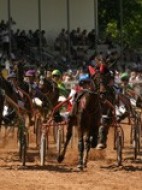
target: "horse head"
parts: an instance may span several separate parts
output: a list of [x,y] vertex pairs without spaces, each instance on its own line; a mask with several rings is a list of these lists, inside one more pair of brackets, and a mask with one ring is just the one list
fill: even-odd
[[47,79],[45,77],[42,81],[41,85],[40,83],[40,88],[42,93],[46,94],[54,106],[58,101],[59,95],[59,90],[56,84],[57,83],[54,83],[51,79]]

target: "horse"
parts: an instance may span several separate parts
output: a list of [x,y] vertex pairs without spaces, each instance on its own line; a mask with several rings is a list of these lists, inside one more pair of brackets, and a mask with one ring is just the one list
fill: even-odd
[[73,116],[69,117],[67,127],[66,140],[63,149],[60,154],[58,158],[58,162],[62,162],[64,159],[66,152],[67,147],[72,136],[73,125],[74,127],[75,125],[77,130],[78,136],[78,168],[81,172],[85,166],[86,168],[87,166],[89,151],[91,147],[91,141],[93,137],[94,141],[97,146],[97,141],[98,131],[100,123],[101,114],[100,105],[100,99],[98,93],[96,93],[92,90],[83,90],[77,102],[77,108],[76,112]]
[[44,80],[40,81],[39,82],[38,88],[33,90],[32,91],[33,94],[32,94],[34,105],[36,111],[35,118],[34,132],[36,133],[36,143],[37,147],[39,147],[41,140],[41,128],[42,127],[37,124],[41,122],[46,123],[50,114],[50,112],[57,103],[58,102],[59,94],[59,90],[57,86],[52,82],[54,81],[45,78]]
[[[51,106],[51,107],[55,105],[58,101],[59,95],[59,90],[55,83],[50,79],[45,78],[41,78],[40,81],[34,81],[37,83],[38,87],[36,90],[31,89],[32,92],[30,92],[29,84],[28,83],[24,81],[24,64],[21,62],[20,62],[16,65],[15,70],[17,73],[18,85],[19,87],[26,96],[24,96],[24,99],[26,107],[29,110],[31,110],[31,101],[29,101],[29,97],[30,97],[32,101],[32,99],[35,95],[40,98],[39,99],[45,103],[46,101],[46,105],[47,107]],[[35,80],[39,79],[36,76],[35,75]],[[44,112],[41,108],[42,113]],[[43,114],[46,115],[46,114],[47,113]]]
[[0,85],[1,89],[3,89],[4,90],[6,95],[12,99],[13,101],[17,103],[18,102],[17,98],[16,93],[13,88],[10,82],[8,81],[4,78],[2,77],[4,76],[0,76]]
[[53,108],[58,102],[59,96],[59,89],[57,85],[52,79],[44,78],[41,83],[41,80],[40,83],[40,89],[43,94],[49,99],[52,105]]
[[8,125],[7,124],[12,121],[11,120],[14,116],[15,118],[15,111],[11,111],[10,116],[9,118],[5,117],[3,117],[3,112],[5,104],[5,100],[6,100],[6,104],[7,104],[9,108],[13,108],[13,106],[17,108],[19,107],[17,107],[18,99],[16,93],[13,88],[11,84],[0,74],[0,128],[1,126],[1,122],[4,121],[6,125],[5,130],[5,135],[6,137],[6,133]]

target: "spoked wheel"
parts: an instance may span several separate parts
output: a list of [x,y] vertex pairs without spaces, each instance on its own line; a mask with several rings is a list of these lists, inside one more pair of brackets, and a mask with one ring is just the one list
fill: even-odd
[[115,127],[117,128],[114,130],[114,149],[116,150],[117,154],[117,162],[118,166],[121,166],[122,164],[122,151],[124,147],[124,132],[121,126],[120,125]]
[[62,124],[58,123],[59,124],[54,124],[53,127],[54,139],[56,144],[57,150],[58,155],[60,155],[61,150],[62,146],[62,143],[64,143],[64,126]]
[[61,151],[62,145],[62,130],[60,126],[58,126],[57,140],[57,150],[59,156]]
[[29,137],[28,128],[26,126],[27,122],[26,124],[26,119],[25,115],[22,115],[22,116],[19,121],[19,124],[17,134],[18,143],[19,151],[19,156],[23,166],[25,166],[26,162],[26,158],[27,150],[29,143]]
[[134,159],[138,159],[137,158],[140,148],[140,144],[138,130],[136,126],[134,125],[131,130],[132,130],[131,134],[132,132],[132,145],[134,152]]
[[121,140],[122,148],[124,148],[124,132],[121,126],[119,124],[119,129],[115,129],[114,132],[114,147],[115,151],[117,148],[117,138],[119,132],[120,134],[119,135],[121,136]]
[[25,166],[26,162],[27,147],[27,139],[26,141],[27,137],[26,139],[26,134],[22,134],[21,133],[20,138],[18,142],[19,146],[19,156],[23,166]]
[[54,142],[57,143],[58,135],[58,124],[57,123],[53,121],[53,134]]
[[117,152],[117,160],[118,166],[121,166],[122,164],[122,137],[119,133],[117,136],[117,150],[116,148]]
[[22,146],[22,154],[21,158],[22,162],[22,165],[25,166],[26,162],[26,157],[27,149],[26,136],[24,134],[24,142]]
[[140,117],[138,117],[137,122],[137,132],[138,146],[138,153],[140,153],[141,145],[141,132],[142,134],[141,127],[142,123],[140,122],[142,122]]
[[47,140],[44,133],[43,135],[42,133],[41,138],[40,151],[40,156],[41,166],[44,166],[45,164],[46,157],[47,151]]
[[41,141],[41,128],[42,122],[40,118],[37,118],[35,124],[36,140],[36,143],[37,149],[40,145]]

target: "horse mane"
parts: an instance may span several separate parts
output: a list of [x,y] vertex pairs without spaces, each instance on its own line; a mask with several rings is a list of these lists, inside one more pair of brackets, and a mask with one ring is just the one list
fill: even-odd
[[6,95],[10,97],[13,101],[17,102],[17,97],[15,92],[10,82],[5,79],[2,77],[0,77],[0,87],[5,91]]
[[22,62],[19,62],[17,65],[17,78],[19,83],[22,83],[24,78],[24,66]]
[[52,80],[50,79],[44,78],[43,81],[46,86],[48,91],[52,90],[53,89],[53,85],[54,85]]
[[48,78],[44,79],[43,78],[44,88],[40,91],[43,93],[47,94],[47,95],[51,101],[54,107],[55,104],[56,106],[57,101],[58,103],[59,94],[59,90],[57,84],[51,79],[46,79]]
[[100,99],[98,93],[96,93],[90,90],[84,90],[83,93],[80,98],[78,105],[78,112],[88,112],[89,114],[93,114],[99,112],[100,106]]
[[12,94],[14,91],[11,84],[9,83],[11,82],[9,82],[5,79],[2,77],[0,77],[0,85],[2,88],[3,89],[4,89],[7,95],[10,94]]

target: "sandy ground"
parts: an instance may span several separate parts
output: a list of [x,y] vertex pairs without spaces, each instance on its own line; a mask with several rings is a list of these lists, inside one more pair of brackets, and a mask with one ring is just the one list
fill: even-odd
[[116,161],[116,154],[112,147],[113,137],[113,129],[110,129],[108,141],[108,148],[104,150],[98,150],[92,149],[90,153],[90,158],[87,169],[82,172],[78,172],[76,168],[77,162],[77,157],[76,144],[74,140],[73,147],[69,146],[65,161],[61,164],[58,164],[56,160],[57,156],[55,147],[51,139],[47,159],[46,166],[40,167],[39,154],[35,147],[35,137],[33,133],[31,127],[30,138],[30,146],[28,152],[27,162],[26,167],[22,167],[19,161],[16,136],[16,129],[14,133],[9,133],[4,137],[3,129],[0,135],[0,190],[7,190],[11,189],[16,190],[63,190],[116,190],[142,190],[142,154],[138,156],[137,160],[133,160],[133,150],[131,149],[129,136],[130,136],[130,126],[123,126],[125,134],[125,147],[123,153],[123,166],[117,168]]

